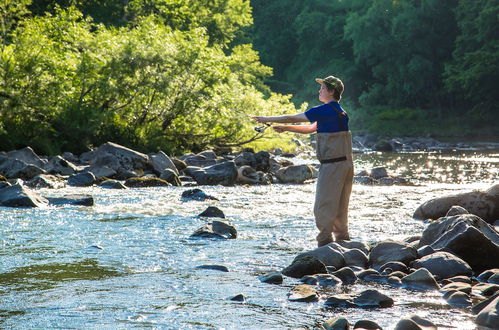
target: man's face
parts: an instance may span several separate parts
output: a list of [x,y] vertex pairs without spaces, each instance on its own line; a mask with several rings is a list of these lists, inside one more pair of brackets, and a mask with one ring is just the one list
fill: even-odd
[[329,102],[333,100],[333,93],[328,90],[324,84],[325,83],[322,83],[319,92],[319,101],[324,102]]

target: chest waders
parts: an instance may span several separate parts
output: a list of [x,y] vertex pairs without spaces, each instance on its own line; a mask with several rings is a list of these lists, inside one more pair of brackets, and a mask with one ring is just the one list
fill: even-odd
[[352,137],[350,130],[331,133],[317,133],[317,140],[316,149],[317,157],[321,163],[318,175],[314,208],[314,214],[319,234],[317,237],[318,245],[321,246],[333,242],[333,235],[335,240],[349,240],[348,225],[348,208],[350,196],[352,190],[353,176]]

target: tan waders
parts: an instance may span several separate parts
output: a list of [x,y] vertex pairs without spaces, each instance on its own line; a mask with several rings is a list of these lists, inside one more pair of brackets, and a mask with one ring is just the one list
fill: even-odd
[[317,157],[321,163],[317,180],[316,195],[314,209],[314,213],[317,227],[320,232],[317,237],[318,245],[322,246],[337,240],[349,240],[348,225],[348,208],[350,196],[352,188],[353,174],[352,145],[352,137],[350,131],[341,131],[333,133],[317,133]]

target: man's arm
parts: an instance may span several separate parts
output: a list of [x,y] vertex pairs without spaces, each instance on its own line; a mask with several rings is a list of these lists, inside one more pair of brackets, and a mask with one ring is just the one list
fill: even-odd
[[306,117],[304,113],[300,113],[298,114],[292,115],[270,116],[253,116],[252,118],[258,122],[261,123],[273,122],[276,123],[292,123],[307,122],[309,121],[307,117]]
[[317,129],[317,123],[314,123],[310,125],[277,125],[272,127],[275,131],[280,133],[283,132],[291,132],[295,133],[308,134],[315,133]]

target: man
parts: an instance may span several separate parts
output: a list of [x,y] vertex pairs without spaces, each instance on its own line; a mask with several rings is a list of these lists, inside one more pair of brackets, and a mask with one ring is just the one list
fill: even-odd
[[353,174],[352,143],[352,137],[348,127],[348,116],[339,104],[344,90],[344,83],[338,78],[331,75],[323,79],[317,78],[316,80],[321,86],[319,93],[319,100],[324,104],[312,108],[302,113],[294,115],[268,116],[253,116],[256,121],[262,123],[272,122],[277,123],[290,123],[311,122],[311,125],[282,125],[272,126],[276,132],[292,132],[306,134],[317,133],[317,144],[316,149],[317,157],[321,164],[318,175],[314,211],[315,220],[319,233],[317,237],[318,246],[322,246],[337,240],[349,240],[348,225],[348,206],[352,188]]

